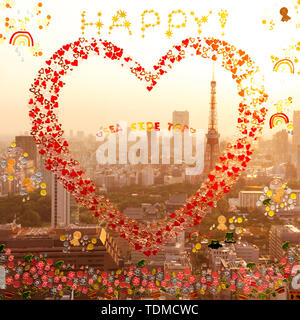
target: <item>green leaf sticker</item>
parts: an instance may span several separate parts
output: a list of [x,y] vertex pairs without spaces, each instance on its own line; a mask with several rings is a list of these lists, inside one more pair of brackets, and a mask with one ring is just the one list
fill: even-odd
[[0,247],[0,252],[4,252],[6,247],[5,244],[1,244]]
[[25,291],[22,296],[24,297],[22,298],[29,299],[31,298],[30,293],[31,295],[31,291]]
[[270,205],[271,198],[270,200],[270,198],[266,198],[268,199],[263,200],[263,205],[268,206],[266,205]]
[[65,261],[61,260],[59,261],[55,264],[55,268],[58,269],[60,269],[62,266],[64,262]]
[[289,242],[290,241],[287,241],[283,243],[282,248],[282,249],[286,250],[290,247]]
[[252,269],[254,268],[256,264],[252,262],[248,263],[247,264],[247,268]]
[[142,267],[145,266],[145,260],[140,260],[137,264],[138,267]]
[[33,256],[31,253],[30,255],[26,255],[24,259],[26,263],[27,262],[29,263],[32,262],[33,258]]

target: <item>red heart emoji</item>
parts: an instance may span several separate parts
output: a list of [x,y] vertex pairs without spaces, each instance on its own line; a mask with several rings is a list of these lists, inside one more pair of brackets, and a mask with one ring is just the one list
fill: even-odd
[[[33,125],[35,142],[40,144],[40,150],[51,163],[46,165],[46,169],[51,170],[57,174],[58,178],[75,197],[78,202],[93,211],[95,215],[99,215],[100,219],[106,222],[108,228],[117,232],[130,242],[136,250],[141,250],[147,257],[159,250],[161,243],[160,239],[167,241],[173,238],[179,230],[184,230],[191,225],[195,225],[202,221],[205,214],[224,194],[228,192],[242,170],[237,170],[239,165],[245,168],[250,158],[246,157],[240,165],[237,158],[230,159],[231,172],[227,159],[228,154],[235,154],[237,149],[240,154],[246,155],[256,137],[260,133],[264,123],[266,110],[260,106],[267,100],[267,95],[262,91],[256,91],[255,96],[259,93],[256,120],[250,115],[239,113],[238,119],[248,123],[255,120],[255,126],[260,130],[252,131],[253,137],[246,136],[240,132],[240,136],[235,143],[230,144],[225,153],[221,157],[226,165],[217,164],[199,190],[196,195],[190,197],[186,206],[173,212],[168,218],[161,221],[155,226],[149,226],[138,224],[122,214],[109,202],[96,193],[96,188],[93,182],[80,170],[78,162],[71,158],[68,147],[56,114],[51,115],[52,126],[47,126],[43,123],[36,129],[39,118],[35,112],[37,105],[43,112],[44,102],[44,89],[40,88],[41,82],[37,86],[33,83],[31,92],[33,96],[30,104],[32,108],[29,113]],[[201,38],[193,39],[182,40],[182,45],[187,48],[183,52],[174,47],[154,65],[155,74],[145,71],[140,64],[136,63],[123,54],[123,50],[107,41],[102,40],[89,42],[83,39],[70,45],[74,53],[80,52],[81,58],[99,54],[93,50],[89,51],[85,48],[94,47],[96,42],[102,57],[107,57],[129,67],[132,72],[141,80],[143,80],[148,91],[152,90],[159,78],[173,66],[185,57],[194,55],[195,52],[201,56],[214,60],[213,57],[217,57],[221,64],[231,72],[236,79],[240,93],[244,91],[243,80],[249,77],[256,70],[252,60],[247,66],[247,70],[241,69],[237,62],[239,59],[234,57],[238,52],[233,46],[215,39],[205,39],[201,42]],[[56,64],[56,71],[46,67],[40,69],[38,78],[51,84],[46,87],[51,90],[52,80],[61,81],[62,73],[67,67],[62,59],[61,63]],[[242,108],[250,106],[251,97],[247,94],[242,101],[238,108]],[[58,99],[59,91],[56,96],[50,93],[51,107],[58,108]],[[44,133],[46,129],[47,133],[53,130],[57,137],[45,135],[41,140],[36,139],[36,134]],[[63,56],[66,51],[62,48],[57,51],[58,55]],[[72,62],[76,68],[80,61],[76,59]],[[228,52],[231,59],[223,55],[224,50]],[[190,40],[192,44],[196,40],[197,46],[192,45],[188,46]],[[54,91],[63,86],[62,81],[60,86],[55,86]],[[162,235],[155,235],[159,230]],[[187,205],[192,201],[193,205]],[[153,81],[155,76],[157,81]],[[219,189],[219,184],[223,189]]]

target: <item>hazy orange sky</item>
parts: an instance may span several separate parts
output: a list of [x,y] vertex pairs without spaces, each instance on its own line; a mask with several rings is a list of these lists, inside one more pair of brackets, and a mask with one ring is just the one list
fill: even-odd
[[[61,45],[76,40],[81,34],[81,12],[86,10],[86,20],[94,22],[98,11],[102,13],[101,19],[104,25],[99,37],[112,41],[148,69],[173,45],[190,36],[198,36],[198,26],[189,12],[194,11],[196,16],[208,15],[209,10],[213,11],[208,19],[208,23],[203,25],[201,36],[211,36],[225,40],[246,51],[260,67],[265,74],[267,89],[272,99],[282,99],[292,96],[294,100],[293,109],[299,109],[299,95],[300,75],[283,76],[272,71],[271,54],[280,52],[279,49],[287,46],[293,33],[300,39],[300,30],[295,28],[296,21],[300,20],[300,13],[293,15],[292,4],[297,1],[238,1],[234,0],[190,1],[105,1],[52,0],[43,2],[43,10],[51,15],[51,24],[47,30],[32,32],[35,41],[39,42],[44,53],[41,58],[33,57],[26,48],[22,48],[24,63],[17,55],[13,46],[6,44],[0,45],[0,104],[1,108],[0,127],[0,134],[19,134],[30,129],[27,104],[30,85],[41,66]],[[96,135],[98,128],[124,120],[129,123],[143,121],[160,121],[162,127],[172,120],[172,110],[188,110],[190,114],[190,126],[207,129],[210,94],[210,83],[212,76],[212,63],[196,56],[176,65],[171,72],[161,78],[158,85],[149,93],[145,88],[131,73],[114,62],[95,57],[84,63],[65,78],[66,84],[61,94],[60,103],[59,118],[66,132],[80,130]],[[239,101],[234,83],[229,73],[216,64],[217,100],[219,131],[223,137],[234,134],[237,105]],[[165,36],[168,26],[168,13],[180,9],[188,15],[186,28],[174,29],[174,35],[170,40]],[[145,38],[141,38],[141,13],[153,9],[160,14],[160,26],[146,31]],[[109,27],[112,23],[112,16],[120,9],[125,10],[131,25],[132,36],[124,28],[114,29],[109,35]],[[289,23],[282,23],[278,12],[281,4],[289,7],[292,19]],[[223,38],[218,15],[219,9],[227,9],[229,14]],[[261,21],[265,15],[273,16],[276,23],[275,31],[266,31]],[[15,1],[20,11],[33,8],[38,1]],[[86,27],[85,37],[97,36],[96,27]],[[10,11],[0,10],[0,33],[3,28],[3,20]],[[178,15],[173,22],[182,21]],[[267,128],[265,134],[274,133]],[[271,106],[272,114],[277,111]],[[149,21],[155,21],[149,16]]]

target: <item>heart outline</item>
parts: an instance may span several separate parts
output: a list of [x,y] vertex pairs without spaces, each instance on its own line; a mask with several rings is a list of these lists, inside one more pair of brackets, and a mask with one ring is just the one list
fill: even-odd
[[[193,45],[189,38],[182,41],[180,45],[175,46],[153,66],[156,73],[147,71],[138,63],[131,58],[125,55],[122,49],[105,40],[97,40],[92,38],[90,42],[85,39],[68,44],[72,50],[65,51],[62,47],[55,52],[45,66],[40,70],[36,79],[45,80],[47,85],[42,87],[38,90],[30,90],[33,95],[29,102],[30,110],[29,115],[32,120],[33,127],[37,126],[38,116],[35,111],[35,107],[44,108],[45,96],[50,101],[47,105],[50,112],[58,108],[58,93],[65,83],[61,87],[51,84],[48,89],[48,83],[57,78],[61,79],[68,72],[61,63],[60,55],[72,63],[76,60],[78,65],[92,53],[112,60],[121,61],[121,66],[126,65],[131,72],[146,83],[149,93],[157,83],[161,76],[166,73],[176,63],[186,58],[188,50],[205,58],[221,58],[223,67],[232,72],[232,77],[237,82],[238,94],[242,97],[242,101],[239,105],[239,119],[243,124],[243,132],[238,123],[237,128],[242,138],[237,138],[234,144],[229,143],[226,151],[223,155],[223,168],[217,164],[214,170],[208,176],[208,180],[201,185],[202,189],[188,199],[186,205],[160,221],[153,224],[149,227],[128,218],[115,209],[110,202],[102,196],[97,196],[95,185],[84,173],[71,157],[68,147],[63,145],[66,141],[62,134],[55,138],[48,133],[54,130],[59,133],[63,132],[55,113],[51,114],[52,126],[41,126],[45,121],[40,121],[38,129],[32,129],[31,133],[38,145],[39,153],[45,156],[47,160],[45,164],[46,169],[58,174],[58,178],[67,190],[74,195],[75,199],[107,222],[108,227],[125,239],[137,250],[142,251],[146,256],[155,255],[164,241],[170,240],[181,231],[198,224],[203,220],[208,209],[215,206],[217,201],[222,198],[245,169],[253,151],[251,144],[261,132],[267,110],[262,104],[266,102],[268,97],[262,85],[258,85],[257,89],[247,92],[245,96],[243,83],[251,76],[252,80],[258,70],[248,55],[235,58],[236,48],[224,41],[211,38],[197,38],[198,46]],[[239,161],[236,155],[233,160],[226,157],[226,152],[238,155],[243,154],[247,157],[243,162]],[[218,183],[219,189],[213,193],[210,187]],[[237,166],[242,166],[238,172],[233,172],[229,170]],[[248,61],[237,68],[236,66],[242,59]],[[56,71],[60,68],[65,71],[63,75]],[[221,50],[222,46],[231,48],[231,50]],[[88,46],[92,48],[88,51],[83,50]],[[213,49],[212,44],[215,48],[218,43],[217,51]],[[251,103],[255,110],[251,112]],[[251,128],[257,128],[253,134]],[[39,86],[32,84],[33,89]],[[38,133],[43,139],[37,138]],[[179,52],[185,53],[182,57]],[[244,128],[245,124],[248,130]]]

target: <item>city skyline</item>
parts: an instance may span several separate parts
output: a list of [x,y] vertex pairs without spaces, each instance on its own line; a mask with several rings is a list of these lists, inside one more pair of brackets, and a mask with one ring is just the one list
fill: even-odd
[[[300,300],[300,241],[300,67],[300,38],[300,0],[263,2],[258,0],[247,3],[235,0],[189,1],[122,1],[100,2],[95,0],[51,1],[36,4],[36,11],[24,25],[43,54],[35,57],[21,42],[4,41],[11,31],[6,13],[23,15],[34,0],[14,4],[8,0],[0,0],[0,103],[1,107],[0,134],[0,299],[97,300]],[[47,99],[55,103],[57,97],[33,93],[40,109],[28,105],[31,83],[45,63],[53,69],[58,57],[64,65],[59,92],[56,107],[59,126],[51,128],[53,117]],[[108,52],[111,46],[104,41],[104,59],[90,55],[88,62],[78,56],[89,57],[91,47],[85,46],[86,56],[73,50],[72,45],[52,58],[52,54],[63,45],[76,41],[80,37],[101,39],[113,42],[112,57]],[[252,60],[264,77],[264,90],[256,90],[255,77],[240,89],[232,65],[244,68],[251,76]],[[36,133],[43,143],[40,151],[31,132],[31,120],[36,121],[39,131],[45,106],[45,131]],[[269,98],[266,103],[246,102],[248,91],[267,92]],[[276,61],[292,54],[291,42],[299,59],[291,58],[294,70],[284,65],[274,72]],[[195,37],[219,39],[207,45],[215,51],[210,59],[205,59],[206,44]],[[39,10],[48,15],[49,27],[30,28],[42,15]],[[265,112],[268,108],[263,130],[260,136],[260,121]],[[121,52],[124,66],[113,61]],[[158,76],[151,79],[146,72],[155,70]],[[282,14],[282,6],[289,8],[288,18]],[[33,85],[43,90],[44,83],[40,80]],[[60,146],[54,140],[58,138],[67,140]],[[161,56],[170,54],[171,47],[174,60]],[[190,57],[185,38],[193,51]],[[78,60],[69,65],[72,54]],[[45,81],[57,81],[45,74]],[[123,26],[119,24],[123,17],[128,22]],[[258,113],[254,112],[254,105],[260,105]],[[143,67],[135,68],[134,60]],[[153,18],[160,23],[151,25]]]

